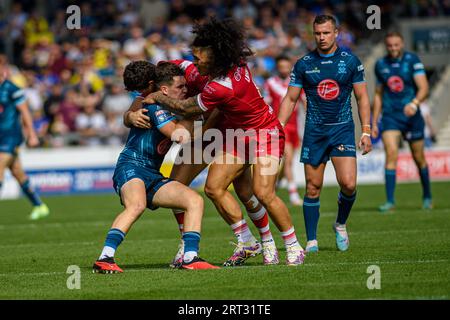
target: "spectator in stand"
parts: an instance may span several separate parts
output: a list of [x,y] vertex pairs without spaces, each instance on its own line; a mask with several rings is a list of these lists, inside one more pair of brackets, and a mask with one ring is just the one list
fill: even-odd
[[82,112],[78,114],[75,120],[76,128],[78,134],[80,138],[80,144],[86,146],[97,146],[102,144],[102,140],[105,138],[107,131],[107,126],[106,119],[103,113],[97,110],[94,103],[90,102],[84,105]]

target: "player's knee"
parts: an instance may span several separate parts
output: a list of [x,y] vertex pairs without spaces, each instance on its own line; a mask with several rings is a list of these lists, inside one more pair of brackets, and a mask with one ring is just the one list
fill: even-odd
[[193,211],[191,210],[203,212],[204,203],[203,199],[200,195],[195,192],[193,192],[191,196],[190,194],[186,202],[186,208],[184,208],[188,211]]
[[224,192],[224,190],[223,190],[217,186],[206,184],[205,187],[204,191],[208,198],[212,199],[212,200],[220,198],[220,197]]
[[138,217],[145,211],[146,207],[146,203],[145,203],[142,201],[137,201],[130,204],[127,206],[127,210],[129,213],[130,214],[136,217]]
[[354,193],[356,189],[356,181],[353,179],[347,179],[343,181],[340,184],[341,189],[345,194],[350,195]]
[[276,195],[275,191],[267,188],[261,187],[257,187],[259,188],[255,188],[254,193],[257,199],[265,206],[270,203],[275,199]]
[[309,198],[316,198],[320,196],[320,193],[322,185],[317,183],[309,182],[306,187],[306,196]]

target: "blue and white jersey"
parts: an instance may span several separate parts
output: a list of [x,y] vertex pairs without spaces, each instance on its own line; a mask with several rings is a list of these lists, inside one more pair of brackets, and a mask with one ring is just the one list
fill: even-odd
[[0,85],[0,135],[16,135],[22,137],[22,133],[20,113],[16,107],[26,101],[24,91],[8,80],[4,80]]
[[383,89],[382,103],[383,115],[396,114],[403,114],[404,106],[410,102],[415,98],[417,91],[417,87],[414,80],[414,76],[425,73],[424,65],[415,53],[406,52],[399,58],[392,58],[386,56],[378,60],[375,66],[375,72],[377,81],[377,85],[382,85]]
[[318,125],[325,124],[338,124],[342,123],[353,122],[351,106],[351,95],[353,88],[353,84],[365,82],[364,72],[364,68],[360,61],[355,55],[337,48],[334,53],[327,55],[323,55],[315,51],[309,53],[298,60],[293,69],[291,76],[290,86],[298,87],[304,89],[307,100],[306,124]]
[[166,154],[172,145],[172,141],[160,132],[159,130],[170,122],[176,119],[169,111],[162,109],[158,104],[146,104],[142,107],[148,110],[147,114],[150,118],[151,125],[151,129],[143,129],[132,127],[128,136],[126,144],[124,149],[119,156],[119,162],[129,162],[152,169],[159,170]]

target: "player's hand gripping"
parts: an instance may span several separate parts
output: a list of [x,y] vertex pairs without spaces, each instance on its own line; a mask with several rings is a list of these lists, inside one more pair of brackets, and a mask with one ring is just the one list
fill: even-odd
[[151,128],[150,119],[146,114],[149,110],[142,108],[136,111],[130,111],[128,116],[128,120],[129,120],[132,126],[143,129],[147,129]]
[[363,133],[358,144],[358,147],[361,151],[362,149],[362,155],[368,154],[372,149],[372,145],[370,137],[370,134],[367,134]]
[[417,99],[412,99],[414,100],[405,105],[403,110],[404,114],[408,117],[412,117],[413,116],[417,113],[419,104]]
[[34,134],[32,134],[32,136],[31,134],[27,140],[27,143],[28,147],[35,148],[33,147],[38,147],[40,144],[38,137]]

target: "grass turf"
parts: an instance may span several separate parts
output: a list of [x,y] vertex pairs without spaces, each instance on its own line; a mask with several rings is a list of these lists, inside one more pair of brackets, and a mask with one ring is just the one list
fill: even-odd
[[[337,252],[331,227],[336,215],[337,187],[324,188],[321,198],[321,214],[318,233],[320,252],[306,256],[305,264],[299,267],[287,267],[284,263],[285,252],[279,232],[271,225],[280,253],[281,264],[276,266],[262,266],[262,256],[249,259],[244,267],[196,271],[172,270],[167,267],[176,252],[179,239],[176,221],[168,210],[162,209],[152,213],[147,211],[133,227],[116,254],[118,263],[126,272],[118,275],[92,274],[91,267],[101,250],[105,236],[115,216],[121,209],[116,195],[54,197],[44,198],[51,210],[51,217],[33,223],[27,219],[31,207],[25,199],[0,202],[0,299],[450,299],[450,212],[449,181],[432,184],[435,208],[430,212],[421,210],[421,192],[419,184],[402,184],[397,187],[397,208],[393,213],[381,214],[375,208],[384,201],[384,186],[359,186],[357,199],[349,220],[350,249],[346,252]],[[218,266],[232,253],[233,247],[229,244],[234,238],[229,228],[219,216],[211,202],[207,199],[201,245],[201,257]],[[69,265],[78,265],[81,270],[81,290],[68,290],[66,283],[69,276],[66,272]],[[366,272],[370,265],[378,265],[381,271],[381,290],[369,290],[366,284],[370,274]],[[300,242],[305,245],[304,225],[301,208],[289,206]],[[278,192],[287,203],[288,195],[283,189]],[[251,225],[253,233],[258,233]]]

